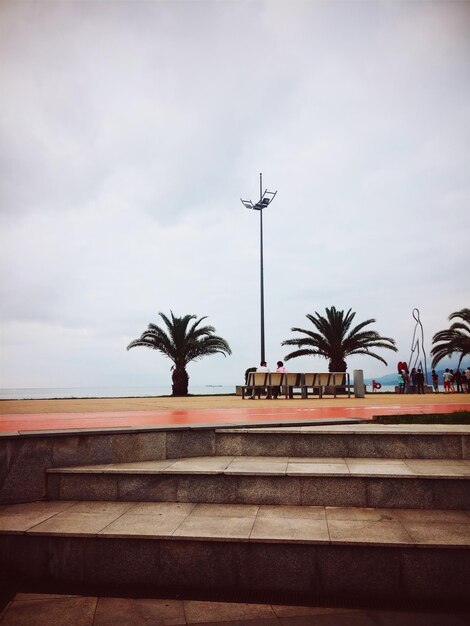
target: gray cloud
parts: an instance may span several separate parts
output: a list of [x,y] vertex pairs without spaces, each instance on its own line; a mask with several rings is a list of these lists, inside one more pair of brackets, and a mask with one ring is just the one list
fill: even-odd
[[[357,310],[358,319],[376,317],[379,332],[397,339],[401,358],[407,358],[414,324],[410,310],[420,307],[429,345],[432,334],[447,325],[448,313],[468,305],[469,170],[470,14],[468,3],[414,2],[66,2],[5,2],[0,7],[0,87],[0,162],[2,341],[2,376],[5,386],[120,384],[167,384],[169,364],[151,351],[125,352],[125,347],[161,310],[206,315],[232,346],[233,357],[206,359],[192,369],[195,383],[236,383],[246,367],[258,361],[258,215],[242,208],[239,197],[258,197],[258,173],[263,170],[265,187],[280,191],[265,216],[265,259],[267,351],[271,363],[285,354],[279,343],[290,335],[290,326],[306,324],[305,314],[332,305]],[[348,367],[364,367],[369,375],[384,373],[388,369],[357,356]]]

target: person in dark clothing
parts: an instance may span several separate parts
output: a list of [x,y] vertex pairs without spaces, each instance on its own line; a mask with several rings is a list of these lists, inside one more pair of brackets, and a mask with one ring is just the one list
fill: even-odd
[[417,373],[416,374],[416,383],[417,393],[422,394],[420,393],[424,394],[424,375],[421,369],[418,369]]
[[253,372],[256,372],[257,368],[255,367],[251,367],[247,369],[245,373],[245,385],[249,384],[248,383],[249,374]]

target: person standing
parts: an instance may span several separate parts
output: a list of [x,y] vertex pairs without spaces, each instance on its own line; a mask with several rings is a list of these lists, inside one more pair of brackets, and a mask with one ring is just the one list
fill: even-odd
[[451,369],[449,370],[450,374],[449,389],[451,393],[455,393],[455,389],[454,384],[455,378],[453,369]]
[[434,369],[432,371],[431,377],[432,375],[432,380],[434,392],[437,393],[439,392],[439,382],[438,375]]
[[463,393],[467,393],[469,389],[469,383],[470,381],[467,380],[465,373],[465,371],[463,371],[462,374],[462,391]]
[[465,376],[467,380],[467,392],[470,392],[470,367],[467,367],[465,371]]
[[450,383],[452,379],[452,376],[449,370],[449,368],[446,368],[444,373],[443,376],[443,381],[444,393],[449,393],[450,391]]
[[425,380],[424,375],[420,367],[416,373],[415,379],[416,387],[416,392],[419,394],[424,394],[424,382]]
[[455,373],[456,392],[461,393],[462,391],[462,375],[458,367]]
[[402,394],[405,392],[405,388],[406,382],[404,377],[403,372],[399,372],[398,375],[398,381],[399,393]]

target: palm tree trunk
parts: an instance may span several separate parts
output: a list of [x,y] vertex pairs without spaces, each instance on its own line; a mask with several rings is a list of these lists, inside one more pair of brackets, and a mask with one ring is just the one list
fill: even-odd
[[172,377],[172,396],[188,396],[188,387],[189,377],[184,367],[175,366],[173,370]]
[[329,371],[332,372],[346,372],[347,368],[347,363],[343,360],[331,360],[329,363]]

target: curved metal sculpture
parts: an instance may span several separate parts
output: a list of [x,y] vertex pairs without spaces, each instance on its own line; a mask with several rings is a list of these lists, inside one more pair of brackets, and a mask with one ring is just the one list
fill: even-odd
[[[408,362],[410,370],[418,365],[424,373],[426,385],[428,384],[427,363],[424,347],[424,329],[420,319],[420,311],[415,307],[412,312],[412,315],[416,322],[413,334],[410,357]],[[423,362],[420,358],[421,350],[424,361],[424,367]],[[419,337],[416,336],[420,332],[421,336],[421,344]],[[411,361],[414,357],[414,362]]]

